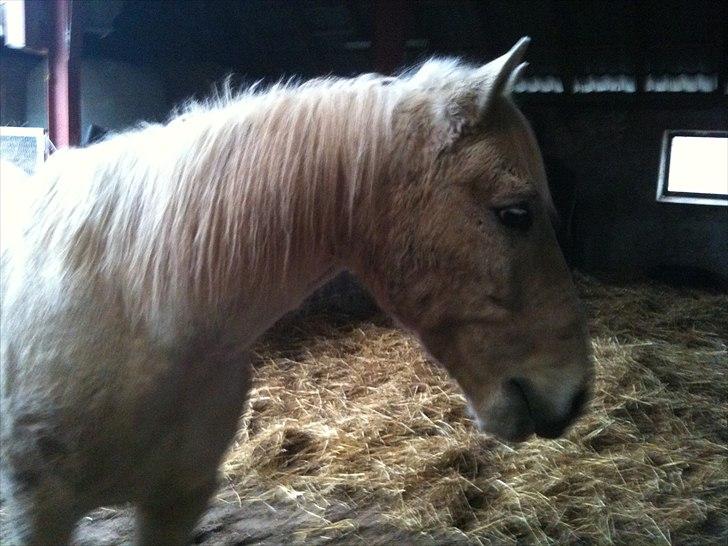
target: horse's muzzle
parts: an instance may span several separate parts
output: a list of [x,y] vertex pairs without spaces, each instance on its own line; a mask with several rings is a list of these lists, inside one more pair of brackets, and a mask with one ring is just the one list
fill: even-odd
[[504,382],[499,400],[478,415],[478,424],[482,429],[508,441],[520,442],[535,434],[540,437],[551,439],[561,437],[566,430],[583,412],[589,397],[589,390],[584,387],[578,389],[560,411],[555,409],[553,404],[527,380],[522,378],[512,378]]
[[534,431],[537,436],[549,439],[559,438],[573,422],[582,414],[589,397],[589,390],[583,387],[573,395],[564,412],[559,413],[553,410],[551,406],[533,387],[527,380],[519,379],[512,379],[508,381],[511,393],[516,396],[520,396],[525,403]]

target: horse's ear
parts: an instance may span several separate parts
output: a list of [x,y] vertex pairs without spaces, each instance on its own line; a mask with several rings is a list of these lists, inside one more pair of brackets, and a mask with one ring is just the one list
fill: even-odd
[[525,70],[528,66],[528,62],[522,62],[514,69],[510,76],[506,85],[506,93],[508,94],[512,93],[514,88],[516,84],[521,78]]
[[[443,86],[444,95],[438,103],[436,110],[437,116],[445,129],[445,134],[439,133],[445,140],[440,143],[446,145],[455,141],[465,129],[476,125],[486,114],[490,105],[499,97],[509,95],[518,78],[527,65],[521,62],[531,38],[523,37],[507,53],[477,69],[471,69],[466,72],[456,69],[450,71],[445,79],[450,79],[449,87],[447,83]],[[420,73],[416,77],[426,80],[430,75],[425,72],[424,76]]]
[[476,70],[473,75],[473,82],[475,86],[478,105],[478,110],[482,113],[493,100],[499,96],[506,95],[512,91],[513,86],[527,65],[521,61],[530,42],[530,37],[522,37],[507,53]]

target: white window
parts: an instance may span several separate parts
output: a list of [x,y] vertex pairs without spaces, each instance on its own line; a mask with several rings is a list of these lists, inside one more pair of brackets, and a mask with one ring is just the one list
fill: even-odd
[[667,131],[663,139],[662,156],[658,186],[657,199],[661,201],[715,205],[728,205],[728,132],[706,131]]
[[0,34],[6,47],[18,48],[22,48],[26,46],[25,9],[25,4],[24,0],[0,0]]

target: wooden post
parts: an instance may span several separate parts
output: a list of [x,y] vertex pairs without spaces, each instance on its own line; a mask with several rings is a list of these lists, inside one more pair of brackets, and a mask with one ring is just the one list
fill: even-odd
[[77,22],[79,17],[73,18],[73,0],[53,0],[49,5],[53,30],[49,45],[48,64],[49,73],[48,88],[48,110],[50,139],[57,148],[79,145],[80,141],[80,75],[79,58],[81,33]]

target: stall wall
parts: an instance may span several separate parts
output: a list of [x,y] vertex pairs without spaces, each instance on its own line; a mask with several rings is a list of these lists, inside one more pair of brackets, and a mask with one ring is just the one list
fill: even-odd
[[531,120],[544,153],[554,194],[567,221],[572,206],[571,238],[564,244],[572,262],[583,270],[622,273],[661,273],[687,276],[707,274],[728,286],[728,207],[656,202],[656,193],[663,132],[668,129],[728,130],[728,112],[722,105],[701,105],[698,99],[671,105],[657,99],[651,103],[623,100],[611,100],[605,97],[598,101],[565,100],[558,102],[530,101],[522,107]]

